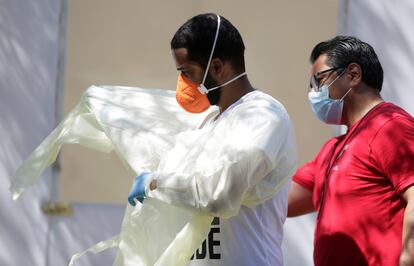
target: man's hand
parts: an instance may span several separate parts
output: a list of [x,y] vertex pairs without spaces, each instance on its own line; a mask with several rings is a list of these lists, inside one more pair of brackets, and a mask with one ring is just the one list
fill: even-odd
[[137,205],[136,204],[135,199],[136,199],[142,203],[145,197],[145,192],[147,181],[151,176],[151,173],[147,172],[143,172],[135,178],[134,184],[132,185],[131,190],[128,196],[128,202],[133,206]]
[[399,262],[399,266],[414,266],[414,186],[410,186],[401,196],[407,201],[407,205],[405,210],[403,226],[403,234],[402,238],[403,242],[402,250]]
[[[414,264],[414,228],[413,224],[410,224],[406,237],[406,240],[403,246],[402,251],[400,257],[399,266],[413,266]],[[414,217],[411,217],[412,220]]]

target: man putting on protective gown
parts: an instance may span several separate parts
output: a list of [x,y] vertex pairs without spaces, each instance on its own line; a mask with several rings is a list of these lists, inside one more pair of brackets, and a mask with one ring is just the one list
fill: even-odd
[[[244,61],[244,45],[238,30],[226,19],[214,14],[202,14],[192,18],[179,28],[170,44],[177,69],[180,73],[177,84],[176,98],[181,107],[192,113],[209,112],[206,118],[196,130],[178,135],[175,147],[159,162],[163,171],[142,171],[136,178],[128,198],[129,202],[133,205],[144,201],[146,197],[154,198],[170,204],[196,210],[202,213],[215,216],[208,236],[191,258],[190,265],[283,265],[281,246],[283,234],[282,227],[286,217],[287,207],[287,195],[291,177],[296,163],[296,149],[293,129],[288,115],[284,107],[270,96],[252,87],[246,75]],[[176,155],[181,148],[179,139],[194,138],[197,144],[179,159]],[[198,170],[191,175],[186,174],[188,166]],[[191,165],[188,160],[195,161]]]

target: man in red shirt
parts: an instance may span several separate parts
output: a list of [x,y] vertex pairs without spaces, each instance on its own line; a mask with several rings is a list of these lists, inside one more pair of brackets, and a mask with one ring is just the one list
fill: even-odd
[[354,37],[338,36],[330,40],[317,44],[311,53],[312,73],[309,95],[312,109],[319,119],[328,124],[342,124],[347,126],[348,130],[346,134],[328,140],[314,159],[306,164],[295,173],[289,196],[288,216],[291,217],[317,211],[314,246],[314,265],[414,265],[414,118],[399,107],[391,103],[384,102],[380,95],[383,79],[383,70],[375,52],[370,45]]

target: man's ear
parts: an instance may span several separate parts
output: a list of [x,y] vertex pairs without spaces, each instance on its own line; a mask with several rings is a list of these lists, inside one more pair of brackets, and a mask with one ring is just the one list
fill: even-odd
[[221,79],[224,71],[224,63],[221,59],[217,58],[213,58],[210,64],[210,74],[213,78],[217,79]]
[[362,69],[360,65],[356,63],[352,63],[348,65],[347,70],[347,74],[349,78],[350,83],[350,87],[355,88],[357,88],[360,84],[362,81]]

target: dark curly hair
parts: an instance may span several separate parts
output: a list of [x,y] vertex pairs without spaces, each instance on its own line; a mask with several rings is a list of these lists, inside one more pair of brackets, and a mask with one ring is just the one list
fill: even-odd
[[[212,13],[208,13],[206,14],[201,14],[193,17],[183,24],[177,31],[173,37],[170,44],[172,49],[185,48],[188,50],[189,60],[197,62],[202,66],[206,68],[215,37],[217,26],[217,15]],[[213,56],[213,58],[219,58],[224,61],[229,61],[237,71],[245,71],[244,53],[245,47],[241,36],[237,29],[225,18],[220,15],[221,21],[218,38]]]

